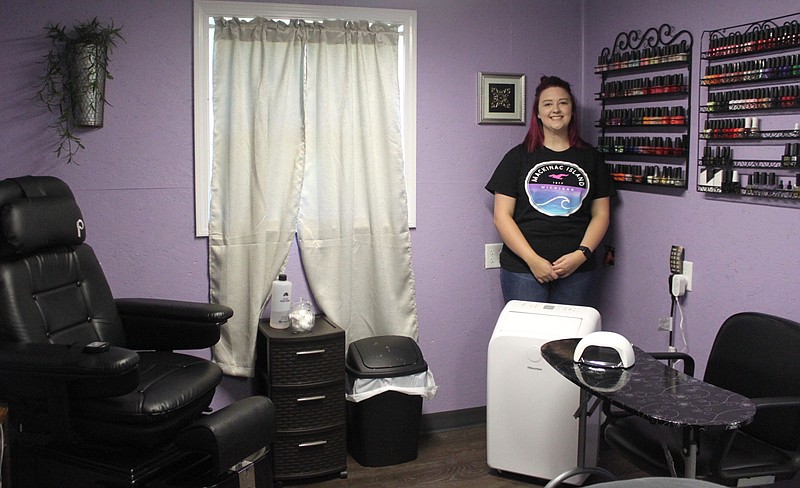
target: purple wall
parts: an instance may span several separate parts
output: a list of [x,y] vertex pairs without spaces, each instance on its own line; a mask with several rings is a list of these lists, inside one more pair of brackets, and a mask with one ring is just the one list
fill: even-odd
[[[5,139],[0,178],[28,174],[53,174],[71,184],[83,209],[90,237],[117,296],[153,296],[206,301],[208,292],[206,240],[194,238],[192,136],[192,1],[117,1],[77,0],[65,4],[43,0],[5,0],[0,25],[0,115],[0,127]],[[505,151],[524,137],[524,126],[477,126],[477,71],[526,72],[530,94],[541,74],[557,74],[572,82],[581,101],[587,140],[595,139],[591,122],[599,113],[592,96],[601,82],[592,70],[601,47],[610,45],[618,32],[670,23],[693,32],[698,45],[701,30],[792,12],[796,1],[717,1],[712,9],[701,2],[611,1],[447,0],[319,1],[418,10],[418,221],[413,236],[421,346],[440,387],[437,398],[424,404],[426,414],[485,405],[486,347],[502,303],[497,270],[483,270],[483,244],[500,240],[491,222],[492,197],[482,188]],[[794,296],[800,280],[791,265],[800,261],[800,222],[794,209],[711,201],[691,188],[680,196],[632,191],[619,192],[609,244],[617,247],[617,267],[605,271],[598,306],[607,329],[620,331],[645,348],[664,347],[667,335],[656,331],[657,319],[669,313],[667,256],[671,243],[687,247],[687,259],[695,262],[694,291],[686,298],[684,307],[690,350],[703,360],[720,321],[732,313],[746,308],[800,317],[800,306]],[[51,153],[54,137],[47,112],[31,101],[47,47],[43,27],[49,21],[70,24],[95,17],[122,25],[126,43],[120,44],[112,59],[105,128],[84,134],[85,150],[78,154],[79,165],[68,166]],[[247,393],[246,381],[228,380],[215,403],[220,404]],[[296,256],[288,271],[300,290],[304,289]]]
[[[669,315],[670,307],[667,284],[669,251],[672,243],[686,247],[686,259],[694,263],[693,290],[682,300],[688,350],[699,360],[698,367],[701,373],[716,332],[725,318],[737,312],[753,310],[800,319],[797,264],[800,260],[800,221],[797,202],[789,202],[784,207],[726,201],[696,191],[697,119],[695,115],[691,127],[690,189],[678,196],[636,191],[621,191],[614,208],[613,227],[607,242],[616,246],[616,267],[605,272],[601,310],[605,328],[620,332],[645,349],[662,348],[668,344],[668,333],[656,331],[659,318]],[[800,10],[794,0],[748,2],[736,0],[717,0],[711,3],[686,0],[630,2],[622,0],[585,1],[586,21],[584,28],[584,41],[587,51],[585,103],[589,103],[593,93],[599,90],[601,78],[591,71],[602,47],[611,46],[618,33],[658,26],[667,23],[694,34],[692,105],[696,114],[699,103],[705,103],[705,89],[701,100],[697,85],[701,71],[700,56],[702,31],[787,15]],[[781,128],[789,128],[800,120],[800,115],[795,113],[782,119]],[[756,159],[758,148],[742,148],[734,151],[755,151],[752,157]],[[599,117],[599,108],[594,105],[593,121]],[[759,156],[766,159],[780,158],[772,154]]]

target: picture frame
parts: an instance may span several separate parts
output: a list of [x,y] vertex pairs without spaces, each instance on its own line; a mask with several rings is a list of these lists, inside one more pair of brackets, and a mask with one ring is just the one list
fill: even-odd
[[479,101],[478,112],[478,124],[511,124],[524,125],[526,121],[526,103],[525,99],[526,91],[526,74],[517,74],[478,72],[478,97]]

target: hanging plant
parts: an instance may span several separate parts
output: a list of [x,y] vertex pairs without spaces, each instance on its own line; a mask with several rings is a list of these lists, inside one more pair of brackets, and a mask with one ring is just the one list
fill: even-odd
[[105,97],[105,80],[113,78],[108,70],[108,64],[117,40],[124,40],[121,34],[121,28],[115,27],[112,20],[110,25],[102,24],[95,18],[88,22],[75,24],[71,32],[67,32],[66,26],[49,23],[46,27],[47,37],[51,42],[51,48],[45,58],[45,72],[36,96],[57,118],[54,126],[59,137],[59,142],[55,151],[58,157],[66,156],[68,163],[73,163],[75,154],[84,147],[75,130],[79,128],[99,128],[103,126],[104,107],[108,103]]

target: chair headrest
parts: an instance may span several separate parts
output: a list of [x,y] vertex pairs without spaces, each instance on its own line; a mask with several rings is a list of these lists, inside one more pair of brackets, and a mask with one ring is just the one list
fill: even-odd
[[84,242],[86,233],[81,212],[68,185],[58,178],[46,176],[24,176],[0,181],[0,256],[22,255],[44,249],[67,245],[77,245]]

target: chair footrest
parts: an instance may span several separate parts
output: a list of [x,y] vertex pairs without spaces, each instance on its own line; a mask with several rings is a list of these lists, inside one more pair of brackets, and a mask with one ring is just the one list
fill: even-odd
[[214,469],[219,475],[244,461],[250,456],[269,446],[274,440],[274,406],[268,398],[263,396],[253,396],[235,402],[211,414],[204,416],[179,433],[174,443],[184,449],[208,453],[213,459]]

